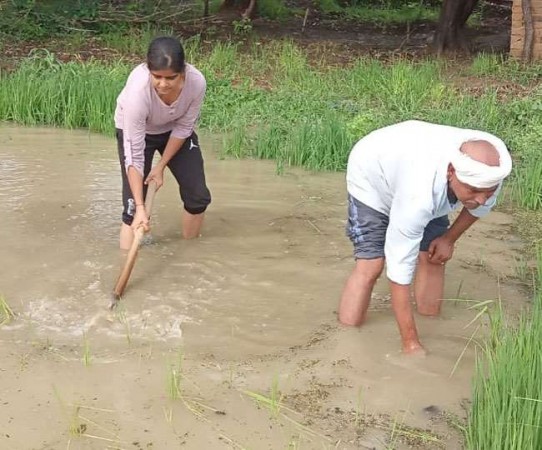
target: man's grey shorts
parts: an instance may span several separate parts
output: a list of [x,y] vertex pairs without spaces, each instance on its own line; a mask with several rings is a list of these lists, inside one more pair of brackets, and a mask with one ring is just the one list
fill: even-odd
[[[346,234],[350,239],[354,246],[354,255],[355,259],[373,259],[384,257],[385,238],[389,221],[388,216],[369,207],[348,194],[348,220],[346,226]],[[436,238],[442,236],[447,230],[449,226],[449,221],[448,216],[441,216],[430,221],[426,227],[424,233],[420,246],[420,251],[428,251],[430,243]]]

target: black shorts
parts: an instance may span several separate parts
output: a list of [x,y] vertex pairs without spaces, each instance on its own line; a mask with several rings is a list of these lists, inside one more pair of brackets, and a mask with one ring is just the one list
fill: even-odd
[[[384,257],[385,238],[389,222],[389,218],[384,214],[371,208],[348,194],[348,218],[346,226],[346,233],[352,242],[354,247],[354,255],[355,259],[373,259]],[[432,220],[426,225],[419,249],[421,251],[428,251],[430,245],[433,240],[443,235],[447,230],[449,226],[449,221],[448,216],[441,216]]]
[[[211,201],[211,194],[206,185],[203,156],[200,149],[197,135],[194,131],[191,136],[187,138],[181,148],[168,163],[167,165],[179,185],[180,196],[186,211],[192,214],[199,214],[204,212]],[[126,173],[123,143],[123,133],[122,129],[116,129],[117,146],[122,177],[122,193],[123,207],[122,220],[126,225],[131,225],[135,211],[135,205]],[[162,156],[171,132],[161,134],[145,136],[144,165],[144,180],[151,171],[154,152],[158,151]],[[144,197],[148,186],[143,185]]]

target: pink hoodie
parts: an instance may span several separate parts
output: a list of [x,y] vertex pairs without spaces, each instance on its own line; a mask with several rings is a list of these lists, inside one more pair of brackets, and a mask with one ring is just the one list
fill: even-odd
[[129,76],[126,85],[118,97],[114,118],[116,128],[123,130],[125,162],[125,167],[133,166],[143,175],[145,140],[145,134],[160,134],[171,131],[171,136],[178,138],[188,138],[192,133],[200,112],[206,89],[206,82],[204,76],[196,68],[189,64],[185,65],[185,82],[179,98],[172,105],[166,105],[159,97],[152,85],[150,72],[146,64],[141,64],[134,69]]

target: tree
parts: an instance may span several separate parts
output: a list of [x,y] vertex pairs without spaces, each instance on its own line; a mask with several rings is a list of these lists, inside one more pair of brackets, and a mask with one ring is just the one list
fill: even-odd
[[438,54],[448,51],[468,50],[468,45],[465,36],[465,26],[468,19],[472,13],[476,5],[478,0],[444,0],[441,10],[433,43]]
[[256,0],[224,0],[221,6],[221,10],[225,10],[238,9],[241,11],[241,16],[245,19],[251,19],[255,16],[256,12]]

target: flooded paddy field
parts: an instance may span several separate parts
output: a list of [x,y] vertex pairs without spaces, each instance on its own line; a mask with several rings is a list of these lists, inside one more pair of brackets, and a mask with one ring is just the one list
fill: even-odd
[[217,158],[222,142],[217,136],[202,136],[208,183],[213,195],[201,238],[190,242],[181,239],[180,219],[181,207],[176,184],[169,173],[156,197],[150,234],[142,247],[125,294],[116,312],[108,309],[112,289],[126,256],[117,249],[121,210],[119,165],[114,140],[84,131],[0,126],[0,200],[3,210],[0,232],[0,292],[16,315],[0,328],[0,449],[207,449],[236,448],[255,449],[462,448],[460,434],[452,423],[465,417],[475,360],[474,344],[466,346],[481,320],[469,325],[480,310],[469,308],[473,303],[454,300],[501,300],[513,311],[525,305],[527,296],[513,279],[522,242],[512,234],[512,218],[496,211],[475,225],[461,240],[447,270],[446,301],[441,318],[416,317],[422,341],[430,353],[421,361],[402,357],[385,278],[380,280],[374,293],[368,323],[358,330],[339,326],[335,314],[342,286],[353,264],[350,244],[344,234],[346,203],[344,173],[311,173],[293,168],[278,176],[274,162]]

